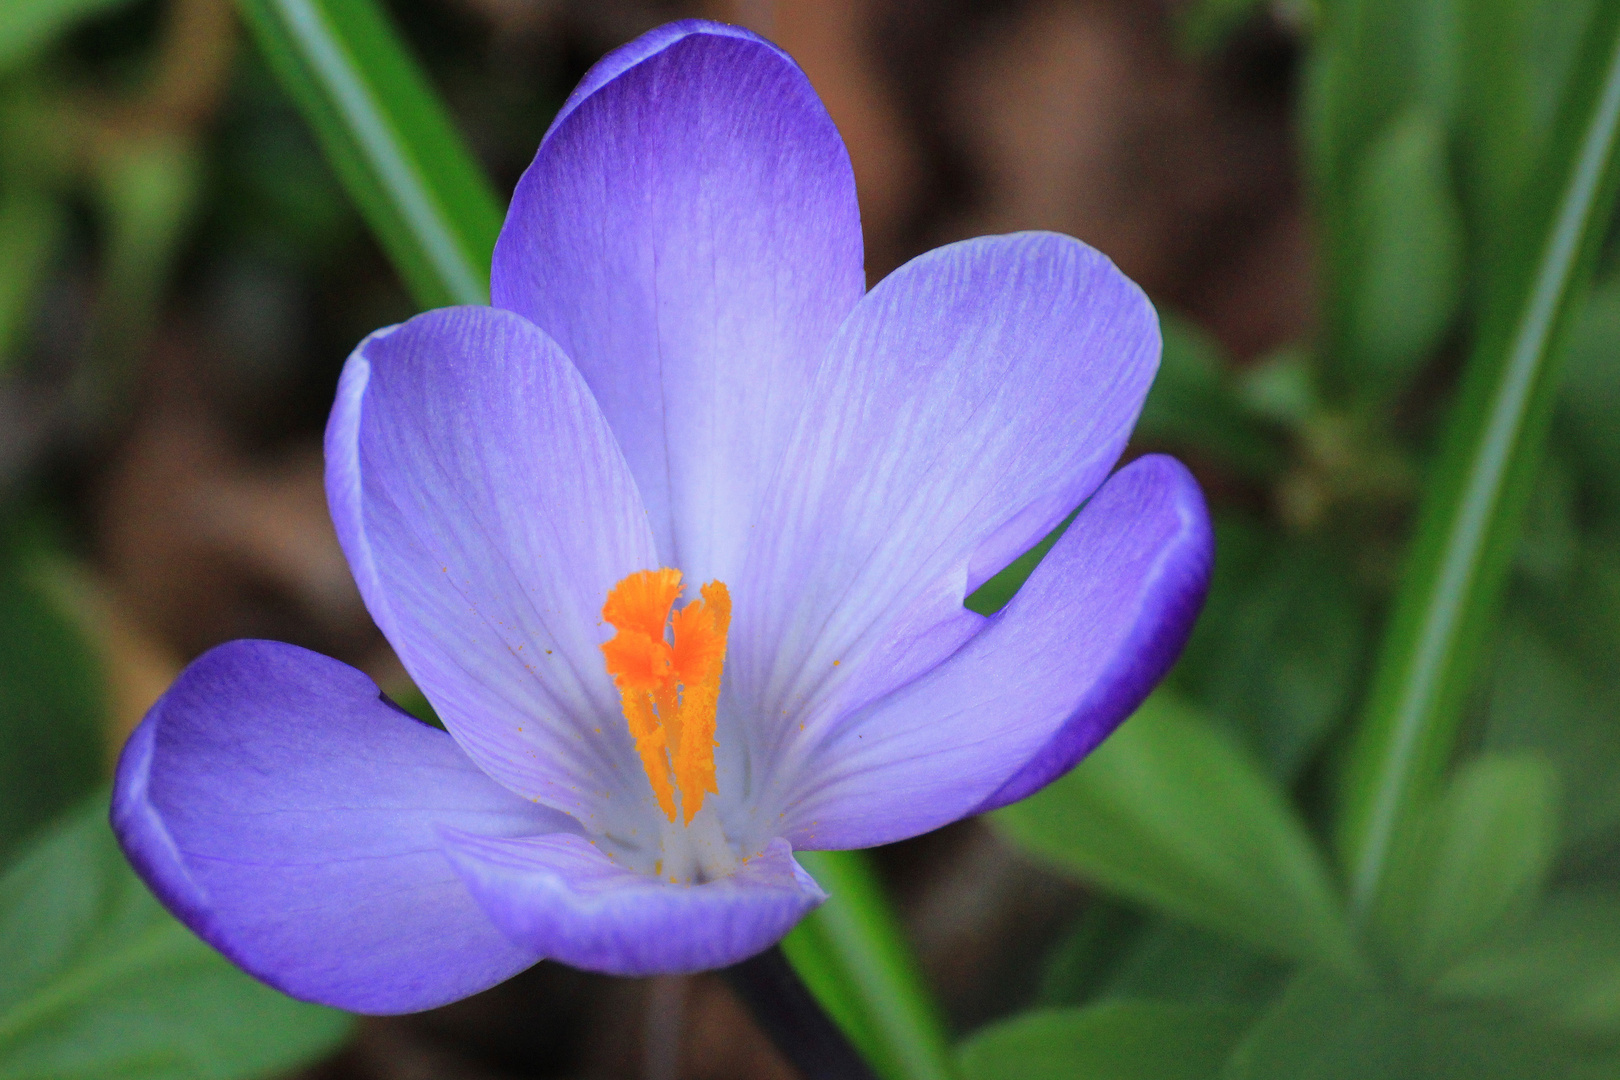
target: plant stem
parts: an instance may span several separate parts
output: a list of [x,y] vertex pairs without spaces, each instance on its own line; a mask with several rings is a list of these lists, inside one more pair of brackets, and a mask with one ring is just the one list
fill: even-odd
[[721,972],[781,1053],[808,1080],[876,1080],[876,1075],[799,978],[778,945]]

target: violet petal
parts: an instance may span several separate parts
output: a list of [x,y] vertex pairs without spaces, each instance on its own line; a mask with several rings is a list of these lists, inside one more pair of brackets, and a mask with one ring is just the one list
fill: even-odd
[[621,454],[579,374],[551,340],[520,316],[492,308],[453,308],[430,312],[365,340],[347,362],[327,434],[327,490],[337,532],[371,613],[452,734],[491,776],[515,791],[575,815],[589,828],[606,829],[653,796],[628,734],[599,646],[612,635],[599,616],[608,592],[625,575],[658,565],[646,517]]
[[383,699],[373,681],[347,665],[294,646],[267,641],[239,641],[220,646],[192,663],[143,720],[123,751],[114,788],[112,822],[129,860],[161,900],[192,929],[246,970],[292,996],[365,1013],[395,1013],[435,1007],[502,981],[540,959],[538,952],[504,938],[474,901],[441,851],[440,829],[459,828],[497,835],[534,834],[569,827],[569,819],[516,797],[489,779],[444,733],[420,723]]
[[674,884],[620,866],[583,837],[564,834],[508,840],[459,831],[445,833],[446,851],[492,920],[516,942],[579,968],[624,976],[693,972],[731,965],[775,943],[826,895],[794,861],[787,843],[777,839],[728,877],[701,884]]
[[982,628],[984,619],[962,608],[963,596],[1047,533],[1101,483],[1125,445],[1157,366],[1160,343],[1155,314],[1143,293],[1098,252],[1067,236],[1026,233],[960,242],[923,255],[894,273],[863,299],[832,343],[760,520],[746,573],[736,584],[728,715],[743,718],[756,790],[787,782],[776,763],[801,758],[837,732],[844,718],[932,668]]
[[1009,604],[974,639],[943,664],[842,725],[799,767],[800,785],[785,800],[790,809],[784,833],[797,847],[865,847],[895,841],[1021,798],[1067,771],[1131,714],[1173,663],[1191,630],[1207,590],[1213,555],[1212,536],[1202,495],[1187,469],[1167,456],[1141,457],[1107,481]]
[[681,569],[694,585],[716,578],[734,583],[760,492],[776,464],[827,341],[863,293],[862,244],[853,177],[840,135],[802,72],[785,53],[743,29],[686,21],[652,32],[601,60],[569,100],[518,185],[493,258],[492,302],[525,315],[555,339],[583,373],[624,452],[645,501],[663,564]]

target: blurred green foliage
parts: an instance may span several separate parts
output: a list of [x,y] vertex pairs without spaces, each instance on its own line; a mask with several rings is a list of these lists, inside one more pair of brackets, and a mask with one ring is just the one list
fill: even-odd
[[273,1074],[330,1050],[347,1035],[350,1021],[343,1013],[295,1001],[253,980],[194,936],[163,909],[132,872],[107,827],[106,797],[91,798],[19,859],[0,881],[0,1077],[139,1077],[143,1080],[243,1080]]
[[0,866],[4,865],[27,837],[97,787],[103,774],[101,727],[106,708],[100,662],[80,629],[54,599],[44,580],[49,570],[44,542],[34,537],[13,535],[0,540]]

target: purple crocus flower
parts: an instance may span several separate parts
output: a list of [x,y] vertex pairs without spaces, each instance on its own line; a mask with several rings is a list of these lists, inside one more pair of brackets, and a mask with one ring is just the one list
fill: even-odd
[[[844,144],[803,74],[781,50],[736,27],[686,21],[651,32],[600,61],[563,107],[518,187],[494,256],[493,306],[435,310],[369,336],[347,361],[327,433],[327,487],[337,531],[368,608],[449,732],[404,715],[358,670],[288,644],[239,640],[190,665],[132,735],[118,770],[112,820],[130,860],[169,909],[240,966],[291,995],[373,1014],[425,1009],[491,986],[543,958],[627,976],[727,966],[771,945],[825,897],[792,852],[888,844],[1024,797],[1070,768],[1135,708],[1180,651],[1206,590],[1213,546],[1202,497],[1185,468],[1165,456],[1142,457],[1111,476],[1156,370],[1160,341],[1151,304],[1105,257],[1070,237],[1036,232],[959,242],[917,258],[865,293],[855,188]],[[1084,503],[1083,511],[1008,607],[989,619],[964,609],[964,597]]]

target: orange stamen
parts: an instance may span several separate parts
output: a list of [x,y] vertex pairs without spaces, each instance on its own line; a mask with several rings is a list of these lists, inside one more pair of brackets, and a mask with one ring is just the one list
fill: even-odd
[[[670,615],[680,591],[681,573],[668,569],[638,572],[623,579],[610,592],[601,614],[618,631],[602,648],[607,669],[620,691],[624,715],[660,807],[672,822],[676,819],[675,791],[679,791],[681,815],[687,825],[702,807],[706,793],[718,793],[714,759],[717,708],[731,612],[730,592],[722,582],[712,582],[701,589],[702,598]],[[665,640],[665,624],[670,622],[672,642]]]

